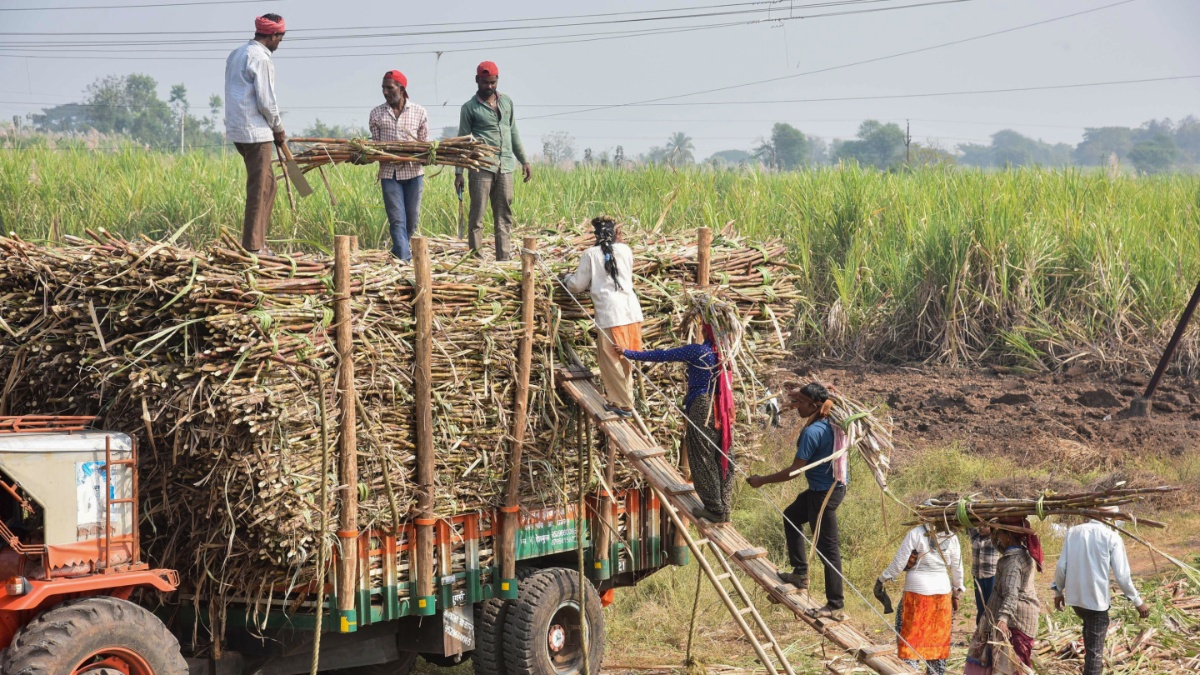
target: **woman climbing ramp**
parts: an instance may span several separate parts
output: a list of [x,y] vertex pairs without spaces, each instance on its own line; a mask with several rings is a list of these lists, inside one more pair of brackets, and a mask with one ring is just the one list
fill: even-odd
[[684,442],[694,485],[703,507],[694,509],[693,515],[715,522],[727,522],[731,511],[733,475],[732,429],[735,411],[732,390],[732,371],[741,343],[742,329],[735,307],[702,293],[690,297],[691,308],[682,321],[681,331],[685,336],[694,322],[699,322],[704,342],[663,350],[642,351],[626,350],[623,355],[630,360],[653,362],[681,362],[687,365],[688,387],[684,400],[687,423]]

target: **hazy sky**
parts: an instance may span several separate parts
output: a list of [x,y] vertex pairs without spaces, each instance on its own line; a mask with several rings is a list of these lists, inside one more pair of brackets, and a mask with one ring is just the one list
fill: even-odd
[[[661,144],[672,131],[685,131],[694,138],[698,159],[722,149],[748,149],[779,120],[828,139],[853,137],[860,120],[911,121],[914,140],[933,140],[948,148],[965,141],[987,142],[989,134],[1006,127],[1049,141],[1078,142],[1084,126],[1137,125],[1149,119],[1200,114],[1200,78],[1103,86],[962,95],[902,97],[906,95],[1027,88],[1200,75],[1200,0],[802,0],[752,3],[745,0],[621,0],[594,4],[535,0],[428,2],[277,0],[273,2],[157,0],[0,0],[0,114],[5,118],[78,99],[86,86],[104,75],[143,72],[157,79],[164,99],[171,83],[185,83],[195,112],[203,112],[210,93],[222,94],[224,57],[252,33],[253,16],[271,11],[284,15],[290,31],[276,55],[277,92],[290,134],[314,121],[365,126],[369,109],[380,102],[381,73],[397,67],[408,75],[410,96],[428,108],[434,129],[457,123],[459,105],[473,93],[474,66],[485,58],[499,63],[501,90],[514,97],[521,134],[534,153],[545,133],[567,131],[582,149],[611,150],[621,143],[629,156]],[[806,73],[962,40],[1093,9],[1089,13],[980,39],[815,74]],[[770,79],[785,79],[700,95],[679,95]],[[660,104],[585,110],[666,97]]]

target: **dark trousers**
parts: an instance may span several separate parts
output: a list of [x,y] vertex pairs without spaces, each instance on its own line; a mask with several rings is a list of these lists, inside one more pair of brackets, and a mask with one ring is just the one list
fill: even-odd
[[1083,627],[1082,634],[1085,652],[1082,675],[1102,675],[1104,663],[1104,655],[1105,643],[1110,621],[1109,612],[1085,609],[1078,607],[1071,608],[1083,620]]
[[974,578],[974,592],[977,609],[976,624],[978,625],[986,611],[987,604],[991,596],[994,586],[995,576],[986,578]]
[[257,251],[265,247],[265,239],[272,213],[277,188],[272,165],[274,154],[274,142],[262,143],[235,143],[235,147],[243,159],[247,171],[246,190],[247,194],[244,215],[242,246],[249,251]]
[[483,218],[486,208],[490,202],[493,214],[496,260],[508,260],[511,256],[510,234],[513,221],[511,206],[513,198],[514,174],[485,171],[468,171],[468,189],[470,198],[468,240],[471,251],[478,251],[482,246]]
[[812,531],[817,531],[818,515],[822,516],[815,546],[823,561],[826,598],[829,606],[838,609],[844,608],[843,581],[841,575],[841,565],[837,511],[845,496],[846,488],[839,484],[831,495],[822,515],[821,511],[827,492],[807,490],[799,495],[793,503],[783,511],[786,519],[784,525],[789,557],[794,573],[806,579],[809,575],[805,540],[798,528],[802,528],[806,522]]
[[384,179],[380,180],[392,241],[391,253],[402,260],[411,260],[410,238],[417,232],[419,213],[423,190],[423,176],[419,175],[413,178],[404,180],[392,179]]

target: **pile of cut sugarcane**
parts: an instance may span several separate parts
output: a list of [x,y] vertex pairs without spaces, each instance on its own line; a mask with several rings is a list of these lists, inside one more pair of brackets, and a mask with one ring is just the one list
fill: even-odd
[[[1122,675],[1140,673],[1182,675],[1200,672],[1200,599],[1194,586],[1182,579],[1171,582],[1148,593],[1145,600],[1154,607],[1151,622],[1127,623],[1119,612],[1114,612],[1105,645],[1104,672]],[[1053,615],[1045,615],[1046,630],[1038,636],[1034,659],[1039,671],[1053,675],[1074,675],[1080,671],[1084,650],[1079,626],[1055,622]]]
[[348,139],[307,137],[291,138],[288,142],[299,147],[300,151],[294,153],[294,158],[305,172],[325,165],[342,163],[354,161],[358,163],[415,163],[425,165],[441,165],[472,169],[485,169],[499,152],[497,148],[478,141],[472,135],[431,141],[406,140],[396,141],[373,141],[365,139]]
[[[322,475],[323,430],[336,448],[338,399],[334,379],[332,260],[316,254],[251,256],[228,238],[198,250],[142,239],[128,240],[100,231],[50,247],[0,236],[0,414],[100,414],[103,426],[137,435],[140,441],[145,544],[154,563],[177,569],[212,594],[310,578],[321,533],[320,493],[340,485],[337,474]],[[433,240],[435,506],[439,518],[498,505],[507,469],[521,312],[519,262],[497,263],[466,257],[461,241]],[[355,341],[355,384],[358,394],[359,526],[382,527],[408,519],[415,500],[412,373],[414,334],[412,268],[392,260],[387,252],[363,250],[350,267]],[[571,345],[587,361],[593,353],[588,300],[567,297],[550,276],[572,271],[581,251],[593,242],[568,225],[541,239],[532,384],[521,502],[531,508],[561,502],[563,485],[574,485],[579,460],[563,450],[564,411],[551,380],[561,344]],[[751,369],[779,362],[800,298],[780,242],[753,247],[730,234],[713,243],[712,277],[744,322],[742,398],[759,398]],[[676,345],[687,338],[679,330],[695,268],[693,236],[631,231],[648,348]],[[677,444],[683,424],[675,407],[685,388],[683,369],[660,363],[639,386],[641,410],[652,433],[663,445]],[[617,487],[635,486],[635,474],[618,470]]]
[[1067,516],[1087,518],[1105,522],[1125,521],[1157,528],[1166,527],[1163,523],[1135,516],[1124,508],[1147,497],[1177,491],[1177,487],[1164,486],[1145,488],[1115,487],[1101,491],[1066,494],[1045,493],[1036,498],[985,500],[976,500],[967,495],[957,500],[936,499],[915,509],[916,516],[923,522],[940,523],[951,528],[973,528],[984,524],[1005,528],[997,522],[1003,518],[1045,518],[1049,516]]

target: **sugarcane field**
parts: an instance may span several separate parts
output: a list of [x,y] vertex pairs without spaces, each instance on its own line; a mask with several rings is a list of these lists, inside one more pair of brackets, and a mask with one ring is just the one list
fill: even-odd
[[12,0],[1,5],[0,212],[0,675],[1108,675],[1200,673],[1200,272],[1200,94],[1194,69],[1200,7],[1186,0],[873,0],[567,4],[533,0],[422,5],[304,0]]

